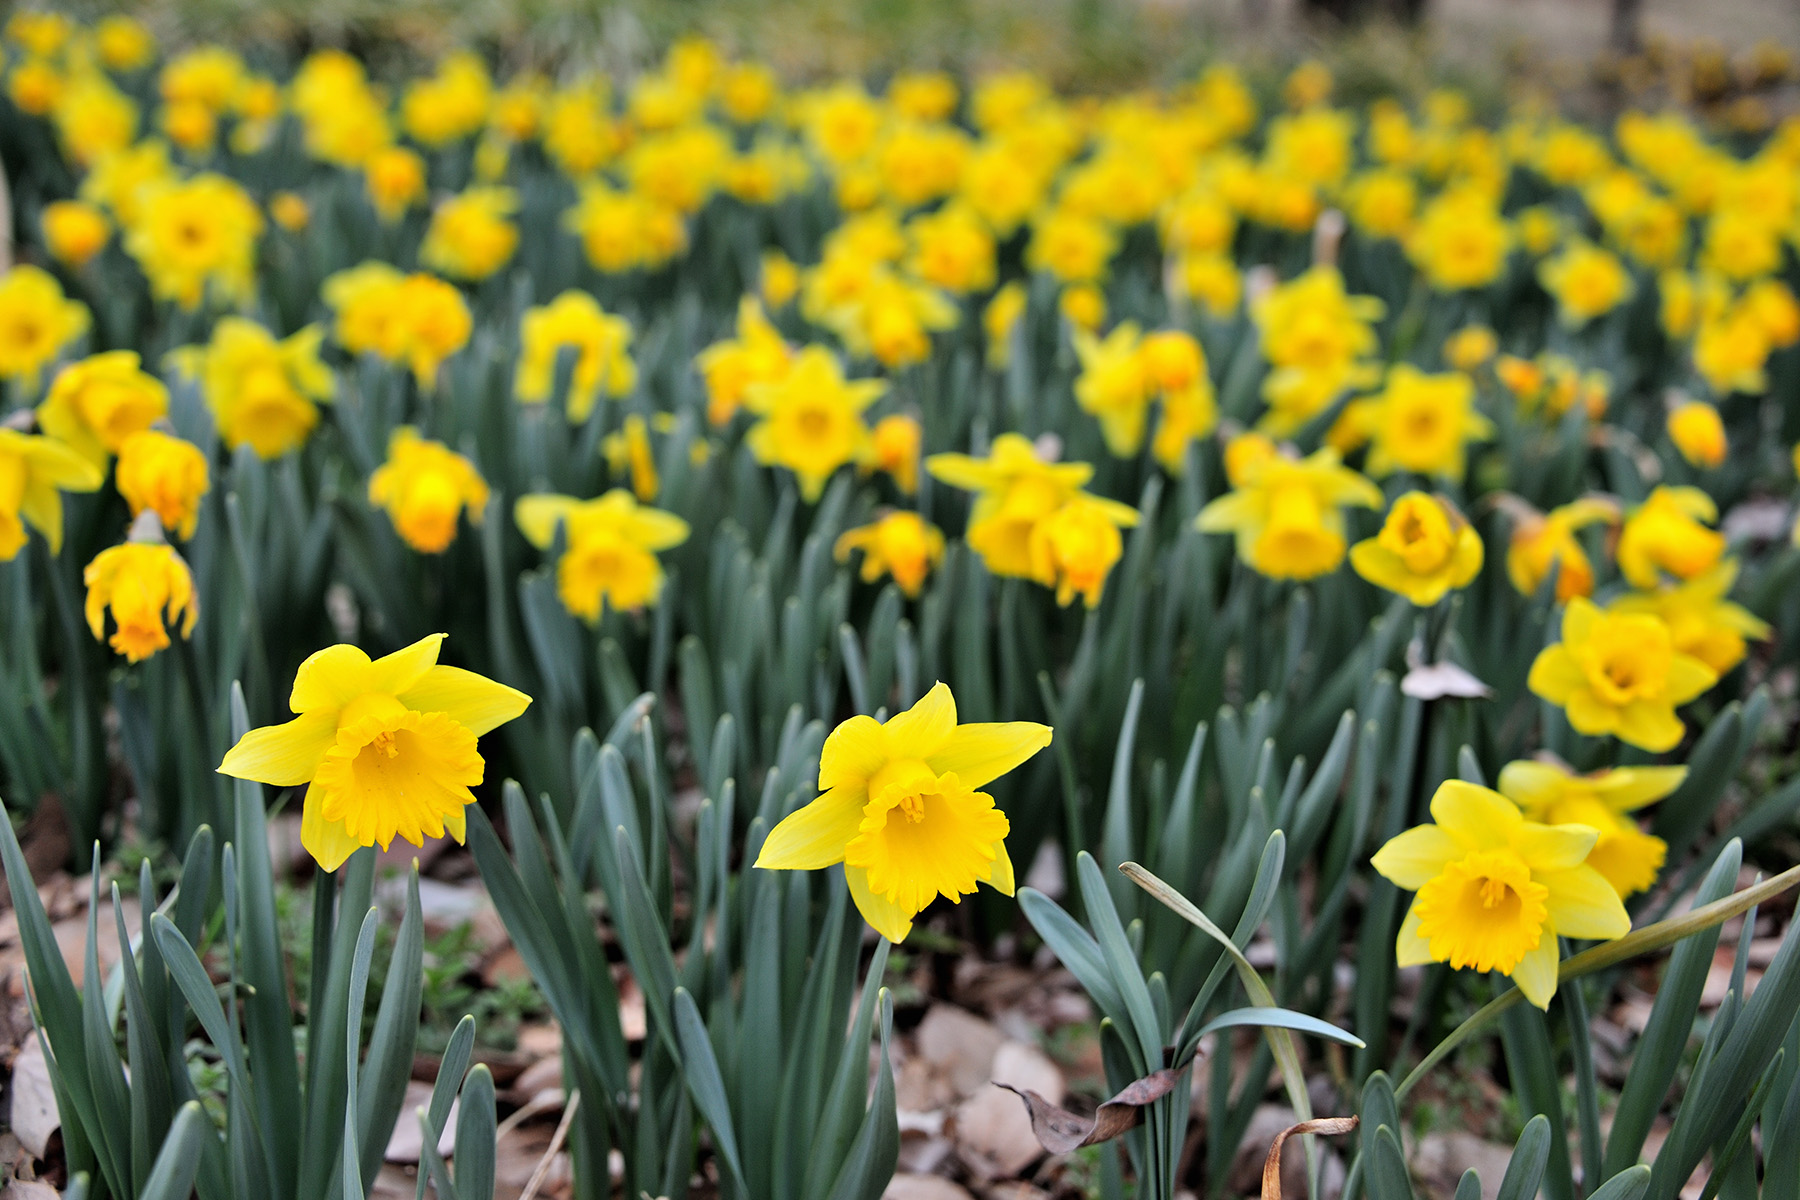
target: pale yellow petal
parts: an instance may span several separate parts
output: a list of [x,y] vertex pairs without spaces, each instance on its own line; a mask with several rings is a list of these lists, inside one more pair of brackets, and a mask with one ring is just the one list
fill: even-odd
[[1493,790],[1459,780],[1447,780],[1441,784],[1431,800],[1430,809],[1433,820],[1461,844],[1472,849],[1486,849],[1521,825],[1524,821],[1516,806]]
[[1550,919],[1560,933],[1571,937],[1601,939],[1619,938],[1631,930],[1630,919],[1615,889],[1596,869],[1583,865],[1569,870],[1540,874],[1534,871],[1533,877],[1550,891],[1546,903]]
[[1003,841],[994,843],[995,858],[985,879],[988,884],[1007,896],[1014,896],[1016,888],[1014,867]]
[[868,715],[857,715],[839,724],[826,739],[822,747],[818,783],[821,790],[865,789],[869,778],[889,762],[886,738],[881,724]]
[[866,869],[846,866],[845,873],[852,897],[867,923],[889,941],[897,944],[904,941],[911,928],[913,914],[907,914],[886,897],[874,894],[869,888]]
[[336,711],[304,714],[283,724],[250,730],[228,751],[218,769],[223,774],[276,786],[297,786],[311,779],[327,749],[332,745],[337,732]]
[[[966,787],[978,788],[1014,769],[1051,743],[1053,732],[1049,726],[1027,722],[966,724],[954,727],[935,750],[924,756],[928,765],[939,774],[955,774]],[[896,746],[896,753],[905,753]],[[888,734],[892,737],[891,721]]]
[[446,635],[441,633],[428,635],[409,646],[373,661],[367,671],[368,691],[397,695],[410,689],[437,663],[441,645]]
[[420,712],[443,712],[479,736],[520,715],[531,704],[531,698],[517,690],[470,671],[441,664],[430,667],[417,682],[396,697],[406,706]]
[[1549,825],[1528,821],[1521,824],[1513,836],[1513,844],[1535,873],[1542,871],[1561,871],[1573,868],[1584,862],[1599,836],[1599,831],[1585,825],[1573,824]]
[[1397,886],[1414,892],[1440,872],[1447,861],[1459,857],[1463,852],[1455,838],[1447,831],[1435,825],[1423,825],[1405,831],[1390,840],[1373,856],[1372,865],[1379,873]]
[[314,652],[299,666],[288,705],[294,713],[323,712],[333,713],[368,690],[365,684],[371,659],[360,648],[346,644],[339,644]]
[[785,818],[768,834],[754,866],[766,869],[816,870],[843,861],[846,844],[858,834],[867,794],[860,789],[831,789]]
[[547,549],[555,539],[557,527],[581,506],[581,502],[572,497],[552,494],[535,494],[521,497],[515,504],[514,515],[516,524],[527,541],[539,549]]
[[928,758],[935,754],[956,727],[957,717],[955,702],[948,685],[939,681],[913,707],[889,719],[882,728],[890,754],[897,758]]
[[1424,965],[1434,961],[1429,944],[1419,933],[1420,921],[1416,911],[1416,900],[1408,909],[1396,942],[1397,965],[1401,967]]
[[323,815],[323,800],[315,800],[310,788],[303,806],[301,837],[303,846],[314,858],[320,868],[328,872],[336,870],[363,845],[347,834],[343,821],[327,821]]
[[1531,1003],[1546,1011],[1556,990],[1560,950],[1556,931],[1551,923],[1545,923],[1538,947],[1527,953],[1510,974],[1512,980]]

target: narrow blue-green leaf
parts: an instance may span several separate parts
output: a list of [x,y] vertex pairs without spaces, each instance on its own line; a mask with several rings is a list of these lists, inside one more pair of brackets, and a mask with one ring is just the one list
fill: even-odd
[[749,1196],[743,1174],[731,1109],[724,1082],[702,1019],[688,989],[677,987],[673,994],[673,1014],[682,1057],[682,1070],[690,1093],[712,1131],[715,1143],[729,1173],[732,1186],[740,1196]]
[[1321,1019],[1287,1009],[1248,1007],[1228,1011],[1209,1021],[1199,1030],[1199,1037],[1229,1027],[1284,1028],[1298,1032],[1308,1033],[1349,1046],[1360,1047],[1364,1044],[1361,1039]]
[[488,1065],[479,1063],[470,1069],[462,1088],[456,1128],[454,1178],[456,1195],[461,1200],[493,1200],[497,1166],[497,1120],[495,1086]]
[[198,1102],[190,1101],[182,1106],[176,1115],[146,1180],[137,1191],[137,1200],[187,1200],[192,1193],[206,1138],[216,1136],[211,1122]]
[[1496,1194],[1496,1200],[1535,1200],[1549,1160],[1551,1151],[1551,1127],[1549,1121],[1542,1113],[1529,1120],[1518,1140]]

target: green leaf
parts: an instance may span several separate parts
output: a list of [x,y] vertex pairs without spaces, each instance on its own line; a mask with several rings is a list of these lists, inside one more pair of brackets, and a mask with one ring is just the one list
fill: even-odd
[[1604,1184],[1591,1193],[1588,1200],[1639,1200],[1647,1191],[1651,1176],[1651,1167],[1647,1165],[1635,1165],[1613,1176]]
[[880,1059],[875,1088],[862,1126],[836,1178],[828,1200],[879,1200],[893,1175],[897,1164],[900,1140],[891,1052],[893,1005],[891,993],[883,987],[879,992],[880,1018]]
[[1384,1125],[1378,1127],[1372,1139],[1372,1146],[1368,1161],[1368,1194],[1372,1200],[1412,1200],[1414,1193],[1394,1130]]
[[136,1193],[137,1200],[187,1200],[192,1192],[205,1140],[215,1135],[210,1121],[198,1102],[191,1101],[183,1105],[175,1117],[147,1178]]
[[341,1166],[341,1194],[344,1200],[363,1200],[365,1193],[359,1156],[351,1151],[358,1143],[358,1115],[360,1111],[358,1063],[360,1056],[362,1021],[378,923],[378,910],[370,908],[364,916],[358,935],[349,978],[344,1060],[345,1064],[346,1093],[342,1119],[343,1142],[339,1159]]
[[803,1196],[809,1200],[826,1200],[829,1190],[846,1160],[863,1121],[859,1121],[868,1091],[869,1047],[878,1006],[884,1013],[889,1008],[888,993],[881,985],[892,944],[881,938],[871,959],[856,1012],[838,1058],[831,1087],[820,1113],[818,1128],[807,1167]]
[[1128,942],[1111,895],[1097,863],[1090,854],[1082,850],[1077,857],[1078,876],[1082,897],[1109,973],[1123,1000],[1136,1040],[1135,1066],[1139,1077],[1161,1068],[1165,1031],[1156,1020],[1149,992],[1137,959]]
[[[174,1106],[165,1052],[157,1026],[147,1008],[137,964],[127,959],[119,973],[123,980],[127,1047],[131,1069],[129,1096],[132,1176],[133,1186],[141,1193],[146,1186],[154,1159],[169,1133]],[[113,908],[118,945],[124,949],[131,945],[117,883],[112,884]]]
[[1473,1168],[1468,1168],[1461,1177],[1454,1194],[1454,1200],[1482,1200],[1482,1190],[1478,1172]]
[[1319,1018],[1282,1008],[1252,1008],[1234,1009],[1210,1020],[1198,1031],[1201,1037],[1220,1029],[1234,1027],[1284,1028],[1298,1032],[1308,1033],[1357,1048],[1363,1045],[1361,1039]]
[[93,981],[81,989],[83,1038],[91,1101],[98,1122],[86,1131],[99,1158],[103,1176],[123,1194],[132,1183],[130,1102],[123,1067],[117,1052],[111,1021],[107,1013],[98,958],[97,925],[100,895],[101,860],[99,843],[93,845],[91,883],[87,920],[84,981]]
[[456,1129],[454,1183],[458,1200],[493,1200],[496,1177],[496,1154],[497,1120],[495,1086],[488,1065],[479,1063],[470,1069],[462,1088]]
[[715,1143],[728,1171],[733,1190],[740,1196],[750,1196],[743,1172],[729,1101],[722,1076],[703,1022],[688,989],[677,987],[673,994],[675,1032],[680,1049],[682,1070],[689,1092],[712,1130]]
[[[465,1014],[454,1029],[443,1053],[429,1103],[418,1115],[422,1122],[423,1140],[435,1148],[472,1056],[475,1037],[475,1021],[473,1015]],[[424,1191],[430,1176],[429,1170],[420,1170],[417,1184],[416,1200],[424,1200]]]
[[423,957],[424,933],[417,865],[409,874],[405,911],[394,945],[358,1086],[358,1118],[362,1180],[365,1190],[371,1188],[403,1105],[416,1047],[423,988]]
[[1550,1157],[1551,1149],[1551,1123],[1542,1113],[1529,1120],[1518,1139],[1496,1195],[1496,1200],[1535,1200]]

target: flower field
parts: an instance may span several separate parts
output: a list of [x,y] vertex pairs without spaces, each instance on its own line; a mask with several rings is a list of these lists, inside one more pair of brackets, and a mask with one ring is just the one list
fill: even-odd
[[1800,116],[1775,121],[1755,94],[1791,73],[1775,51],[1720,68],[1735,84],[1579,121],[1534,92],[1493,113],[1449,88],[1352,102],[1318,61],[1272,76],[1219,63],[1165,90],[1075,95],[1021,70],[796,80],[692,36],[632,73],[504,71],[470,50],[396,74],[343,50],[160,44],[140,23],[18,9],[0,31],[0,147],[12,240],[0,249],[0,845],[12,906],[0,927],[14,1073],[6,1186],[130,1200],[545,1196],[840,1200],[1052,1196],[1800,1200],[1800,674]]

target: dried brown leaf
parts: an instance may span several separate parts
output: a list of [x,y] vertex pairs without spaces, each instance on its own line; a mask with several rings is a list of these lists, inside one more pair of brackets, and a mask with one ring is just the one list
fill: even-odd
[[1074,1113],[1053,1104],[1035,1091],[996,1084],[1015,1092],[1025,1103],[1034,1132],[1042,1146],[1051,1153],[1064,1154],[1081,1147],[1112,1140],[1139,1124],[1142,1109],[1172,1091],[1177,1079],[1177,1071],[1163,1069],[1129,1084],[1115,1096],[1102,1103],[1091,1117]]
[[1278,1133],[1272,1143],[1263,1167],[1261,1191],[1262,1200],[1282,1200],[1281,1158],[1286,1140],[1295,1134],[1314,1134],[1337,1135],[1350,1133],[1357,1129],[1360,1119],[1356,1116],[1319,1118],[1292,1125]]

